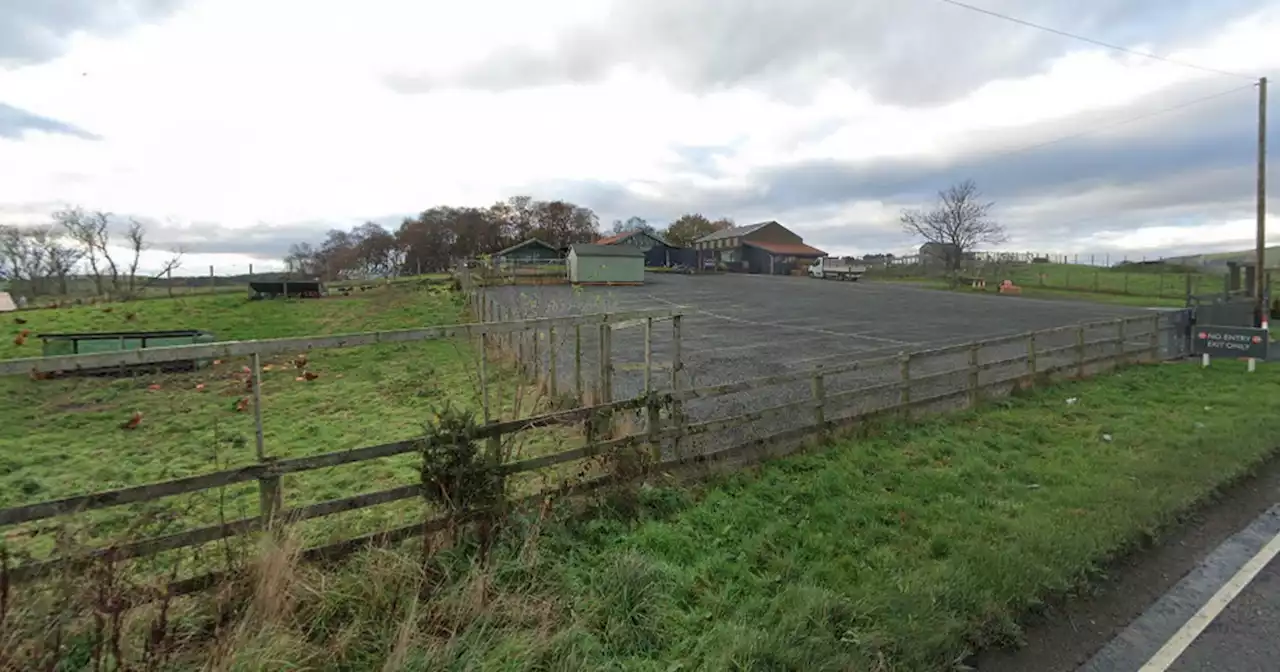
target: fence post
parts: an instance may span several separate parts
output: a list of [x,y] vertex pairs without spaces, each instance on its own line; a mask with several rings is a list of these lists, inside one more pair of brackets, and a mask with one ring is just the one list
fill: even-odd
[[[273,524],[275,516],[282,508],[281,476],[271,475],[259,478],[259,502],[260,514],[264,527],[269,527]],[[251,357],[251,376],[255,423],[256,445],[256,456],[260,464],[268,461],[265,455],[261,394],[261,363],[259,354],[255,351]]]
[[490,402],[488,386],[487,366],[488,358],[488,346],[489,334],[482,331],[480,341],[480,384],[482,391],[482,398],[483,420],[486,425],[490,420],[491,416],[490,409]]
[[556,341],[556,328],[553,323],[548,329],[548,375],[549,395],[553,398],[557,397],[558,387],[557,375],[558,377],[557,356],[558,347]]
[[900,405],[904,406],[910,403],[911,399],[910,382],[910,367],[911,353],[900,353],[900,376],[901,380],[900,397]]
[[[674,393],[678,393],[680,389],[679,375],[683,368],[681,345],[682,328],[681,315],[677,314],[672,317],[673,333],[671,386]],[[673,424],[677,431],[673,443],[673,451],[676,456],[680,456],[680,440],[683,435],[685,424],[682,401],[677,398],[672,400],[671,413]]]
[[812,394],[814,402],[814,419],[819,431],[825,431],[826,427],[825,408],[825,385],[821,364],[815,368],[811,384]]
[[970,407],[976,407],[979,396],[979,361],[980,343],[975,342],[969,345],[968,354],[968,381],[969,401]]
[[643,381],[645,394],[648,395],[652,392],[652,340],[653,318],[647,318],[645,323],[644,340],[644,364]]
[[1150,332],[1150,353],[1151,361],[1159,361],[1159,338],[1160,316],[1158,312],[1151,316],[1152,322],[1152,326]]
[[1036,332],[1030,332],[1028,339],[1028,373],[1034,377],[1037,373],[1037,357]]
[[1082,379],[1085,375],[1085,327],[1082,323],[1078,328],[1076,336],[1077,366],[1077,377]]
[[1126,337],[1126,318],[1120,318],[1118,322],[1118,336],[1117,367],[1122,366],[1126,363],[1127,346]]
[[575,391],[580,404],[584,396],[582,370],[582,333],[581,324],[575,324],[575,340],[574,369]]
[[1129,275],[1127,271],[1123,275],[1123,288],[1122,293],[1126,295],[1129,293]]
[[540,345],[541,337],[541,332],[535,327],[530,334],[531,340],[532,362],[532,370],[531,374],[536,386],[542,369],[541,362],[541,349]]
[[607,322],[598,325],[598,340],[597,347],[598,353],[596,391],[596,397],[593,405],[607,403],[608,391],[607,381],[611,355],[608,351],[608,332],[609,326]]

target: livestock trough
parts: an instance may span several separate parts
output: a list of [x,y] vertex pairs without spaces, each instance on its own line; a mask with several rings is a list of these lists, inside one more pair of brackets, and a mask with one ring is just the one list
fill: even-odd
[[[165,331],[62,333],[36,334],[42,340],[42,356],[52,357],[82,354],[92,354],[139,349],[211,343],[216,340],[213,333],[200,330],[169,330]],[[208,365],[211,361],[194,359],[160,365],[115,366],[87,369],[67,369],[62,372],[89,375],[123,375],[138,369],[191,370]]]

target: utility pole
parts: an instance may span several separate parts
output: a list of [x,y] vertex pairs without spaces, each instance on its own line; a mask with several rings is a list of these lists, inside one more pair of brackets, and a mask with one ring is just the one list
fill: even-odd
[[1259,93],[1257,167],[1256,220],[1257,227],[1255,289],[1257,310],[1261,327],[1268,328],[1269,308],[1265,301],[1266,278],[1265,254],[1266,248],[1266,130],[1267,78],[1262,76],[1258,81]]

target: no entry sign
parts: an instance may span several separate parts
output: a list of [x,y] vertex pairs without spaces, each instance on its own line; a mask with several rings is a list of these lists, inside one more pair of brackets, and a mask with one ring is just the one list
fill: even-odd
[[1260,328],[1230,327],[1195,325],[1192,330],[1193,351],[1197,354],[1205,354],[1217,356],[1243,357],[1261,359],[1266,359],[1269,340],[1268,331]]

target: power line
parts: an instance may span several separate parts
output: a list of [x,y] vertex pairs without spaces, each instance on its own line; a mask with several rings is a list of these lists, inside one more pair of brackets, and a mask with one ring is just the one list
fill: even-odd
[[1217,99],[1241,91],[1254,88],[1257,84],[1249,84],[1187,101],[1179,104],[1092,128],[1085,131],[1060,137],[1047,141],[990,154],[987,158],[1019,153],[1045,147],[1129,124],[1181,110],[1189,107]]
[[1257,78],[1241,74],[1163,57],[1152,53],[1139,51],[1050,27],[1028,21],[994,11],[968,4],[959,0],[939,0],[942,2],[1029,27],[1125,53],[1172,64],[1187,68],[1228,76],[1252,80]]

